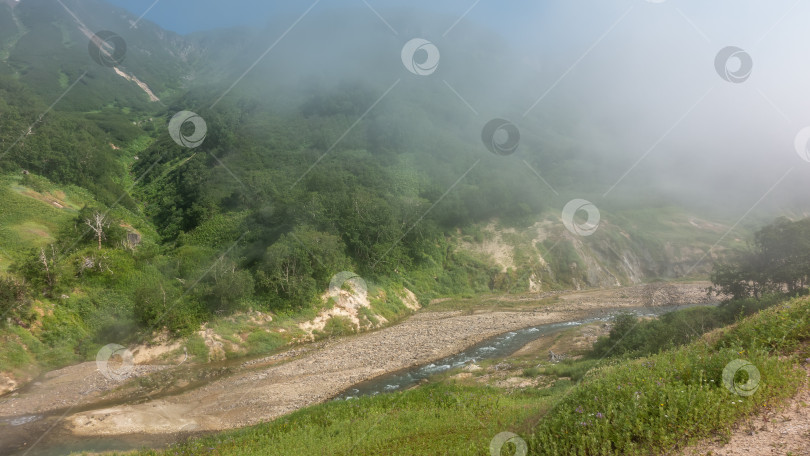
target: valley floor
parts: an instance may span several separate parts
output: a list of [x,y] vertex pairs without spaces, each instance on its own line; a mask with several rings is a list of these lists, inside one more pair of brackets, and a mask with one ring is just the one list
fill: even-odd
[[[96,370],[95,363],[86,363],[52,372],[33,384],[0,398],[0,429],[10,430],[5,423],[21,417],[52,414],[49,418],[16,427],[19,440],[13,444],[18,448],[25,442],[30,446],[37,437],[36,429],[53,428],[52,435],[99,436],[192,433],[241,427],[269,420],[307,406],[325,401],[352,385],[386,373],[426,363],[460,351],[489,337],[515,329],[600,315],[611,309],[656,305],[669,305],[703,303],[709,300],[705,292],[706,283],[667,284],[666,292],[657,299],[648,286],[559,294],[552,301],[536,294],[496,298],[510,310],[485,309],[480,301],[464,310],[423,311],[397,325],[376,331],[293,348],[287,352],[222,368],[223,374],[211,374],[213,380],[199,382],[199,376],[186,382],[190,388],[162,397],[155,395],[155,387],[135,398],[131,395],[149,381],[159,382],[162,375],[174,369],[163,366],[136,365],[135,375],[145,375],[152,371],[162,371],[120,385],[104,380]],[[48,447],[49,437],[40,444]]]

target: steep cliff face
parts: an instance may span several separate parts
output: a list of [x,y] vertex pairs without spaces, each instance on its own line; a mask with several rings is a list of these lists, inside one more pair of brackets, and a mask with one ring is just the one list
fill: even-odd
[[499,268],[502,274],[514,276],[519,284],[511,290],[536,292],[553,289],[605,288],[637,284],[656,279],[705,278],[711,270],[712,262],[730,246],[742,240],[732,237],[720,245],[714,246],[728,229],[726,225],[701,220],[675,209],[661,210],[654,218],[641,219],[634,214],[606,218],[592,236],[580,236],[565,229],[559,219],[549,216],[527,228],[504,227],[497,221],[493,221],[474,232],[460,237],[459,247],[491,262]]

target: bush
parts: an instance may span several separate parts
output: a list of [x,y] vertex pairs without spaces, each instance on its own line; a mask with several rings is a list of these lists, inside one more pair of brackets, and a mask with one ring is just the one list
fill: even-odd
[[688,343],[704,333],[732,323],[740,318],[745,317],[784,301],[785,295],[764,295],[761,299],[748,298],[731,300],[714,307],[696,307],[673,311],[653,320],[640,321],[634,314],[621,314],[615,317],[614,325],[608,336],[598,338],[588,357],[595,358],[625,356],[635,357],[653,354]]
[[328,285],[333,275],[339,271],[351,269],[349,261],[344,252],[346,247],[338,237],[305,228],[299,228],[292,232],[284,235],[266,250],[256,273],[256,284],[259,291],[272,300],[274,309],[291,309],[300,310],[310,306]]
[[21,318],[26,320],[30,318],[30,307],[31,303],[28,286],[24,280],[8,277],[0,277],[0,326],[6,324],[8,318],[22,323]]
[[199,334],[193,333],[186,340],[185,346],[189,355],[194,358],[195,361],[204,363],[209,361],[209,350],[205,343],[205,341]]
[[342,336],[352,334],[356,331],[356,328],[352,321],[346,317],[340,316],[334,316],[328,320],[323,330],[323,334],[327,337],[331,337]]
[[174,287],[158,280],[156,283],[144,284],[137,288],[134,294],[135,306],[134,312],[138,321],[148,329],[157,330],[165,327],[175,334],[189,334],[198,329],[200,324],[206,320],[207,314],[203,306],[189,296],[183,294]]
[[250,333],[247,339],[249,355],[264,354],[275,350],[284,346],[287,342],[285,338],[280,334],[275,332],[269,332],[259,329]]

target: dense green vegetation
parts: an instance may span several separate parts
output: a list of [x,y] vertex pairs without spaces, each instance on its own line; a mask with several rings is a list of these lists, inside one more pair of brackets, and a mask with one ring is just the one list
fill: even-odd
[[784,295],[772,294],[758,300],[752,298],[726,301],[715,307],[697,307],[674,311],[652,320],[641,320],[633,314],[622,314],[616,317],[609,336],[600,338],[594,346],[590,356],[596,359],[623,356],[633,357],[650,355],[685,344],[714,329],[734,323],[739,318],[749,316],[784,300]]

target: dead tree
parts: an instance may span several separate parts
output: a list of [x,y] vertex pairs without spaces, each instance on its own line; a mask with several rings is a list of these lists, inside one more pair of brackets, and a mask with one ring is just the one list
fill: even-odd
[[49,287],[53,287],[55,283],[55,278],[51,270],[55,260],[56,254],[54,245],[51,245],[51,257],[49,258],[44,248],[42,247],[40,248],[39,261],[43,266],[43,270],[45,273],[45,278],[47,283]]
[[101,250],[102,246],[102,241],[105,237],[104,231],[108,224],[105,215],[95,211],[92,218],[85,219],[85,222],[94,232],[98,242],[98,249]]

